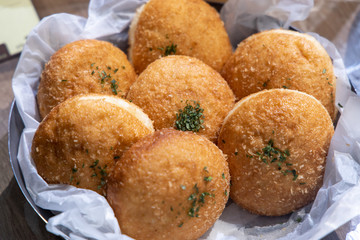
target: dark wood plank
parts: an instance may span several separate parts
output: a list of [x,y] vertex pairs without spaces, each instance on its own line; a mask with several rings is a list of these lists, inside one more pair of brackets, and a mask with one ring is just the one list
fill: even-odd
[[42,18],[57,13],[63,13],[61,12],[73,14],[86,17],[88,16],[88,8],[89,0],[64,0],[60,1],[52,0],[32,0],[33,4],[34,5],[39,17]]
[[[23,195],[14,177],[9,160],[8,147],[7,148],[8,140],[7,133],[8,123],[8,119],[11,103],[14,98],[11,85],[11,80],[20,56],[16,56],[11,59],[0,63],[0,153],[0,239],[13,240],[33,239],[42,240],[60,240],[61,238],[50,233],[45,229],[45,224],[32,208]],[[67,0],[63,1],[47,0],[34,0],[33,2],[40,18],[56,13],[65,12],[82,16],[87,17],[88,4],[89,0],[83,0],[73,1]]]

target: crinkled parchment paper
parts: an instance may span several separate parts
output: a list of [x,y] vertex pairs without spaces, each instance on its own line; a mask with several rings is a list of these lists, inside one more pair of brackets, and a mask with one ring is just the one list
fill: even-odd
[[[121,233],[113,212],[105,198],[92,191],[65,185],[49,185],[38,175],[30,154],[32,139],[40,120],[36,102],[36,95],[40,75],[45,64],[56,50],[68,43],[79,39],[92,38],[110,41],[126,52],[128,27],[137,7],[143,4],[146,0],[109,0],[105,1],[90,1],[88,19],[68,14],[56,14],[43,19],[29,35],[13,78],[13,90],[18,108],[25,125],[19,147],[18,159],[29,193],[39,207],[53,211],[56,215],[50,219],[46,227],[48,231],[68,239],[131,239]],[[337,82],[336,103],[344,107],[338,107],[341,114],[329,152],[323,186],[318,193],[314,203],[290,215],[279,217],[264,217],[251,214],[230,201],[221,217],[201,239],[319,239],[360,214],[360,126],[358,122],[360,118],[360,98],[350,91],[350,87],[342,60],[333,44],[315,34],[310,34],[316,37],[326,49],[333,60]],[[234,47],[243,39],[259,30],[282,27],[287,29],[293,21],[305,19],[313,5],[312,1],[279,0],[273,1],[230,0],[222,9],[221,14]]]

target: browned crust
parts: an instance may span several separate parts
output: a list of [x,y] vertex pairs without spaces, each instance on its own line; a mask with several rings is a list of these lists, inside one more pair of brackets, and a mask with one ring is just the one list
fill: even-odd
[[[117,87],[117,97],[124,97],[132,84],[136,80],[136,75],[134,69],[127,59],[127,56],[119,49],[110,43],[103,41],[88,39],[73,42],[66,45],[61,48],[53,55],[45,66],[41,76],[37,97],[38,104],[41,118],[45,117],[53,107],[67,99],[78,94],[99,93],[109,95],[115,95],[111,86],[111,81],[115,79]],[[100,74],[104,72],[112,77],[105,78],[103,85],[101,82],[101,78]]]
[[155,129],[174,127],[177,113],[187,105],[186,100],[198,101],[204,110],[204,128],[197,133],[208,138],[213,141],[216,141],[218,132],[225,117],[232,108],[235,100],[233,93],[225,81],[220,74],[199,60],[195,58],[184,56],[170,56],[159,59],[148,66],[148,67],[138,78],[132,86],[126,98],[142,108],[154,122]]
[[265,89],[280,88],[287,88],[302,91],[314,96],[324,105],[333,119],[337,116],[334,101],[336,80],[331,60],[324,48],[313,37],[309,35],[287,30],[276,29],[255,34],[241,42],[234,53],[228,60],[222,70],[221,74],[229,84],[238,100],[248,95]]
[[[105,194],[105,186],[101,182],[102,177],[107,181],[107,175],[112,169],[116,160],[135,142],[146,135],[152,133],[153,129],[148,128],[143,123],[143,119],[138,118],[121,106],[109,102],[105,99],[114,98],[119,101],[127,102],[127,101],[116,97],[92,94],[88,95],[79,95],[65,101],[54,108],[40,124],[36,132],[32,143],[31,156],[35,163],[38,173],[49,183],[58,183],[69,184],[79,187],[93,190],[101,194]],[[139,108],[130,103],[125,103],[135,108]],[[92,98],[96,97],[96,99],[85,99],[88,97]]]
[[[334,130],[331,119],[326,110],[319,101],[307,94],[292,90],[273,89],[262,91],[244,98],[235,105],[234,109],[227,117],[220,133],[218,145],[228,157],[230,171],[232,179],[231,198],[242,207],[254,213],[271,216],[277,216],[289,213],[311,202],[322,184],[326,158],[327,153]],[[261,153],[263,149],[271,138],[273,145],[283,151],[288,150],[290,154],[285,162],[281,163],[281,169],[278,168],[279,158],[271,164],[269,160],[264,163],[257,153]],[[295,170],[298,176],[294,181],[294,175],[290,172],[284,175],[285,170]]]
[[175,54],[195,57],[201,60],[218,71],[220,71],[225,62],[230,56],[232,52],[232,48],[229,39],[219,15],[215,9],[214,9],[204,1],[200,0],[169,0],[165,1],[159,0],[151,0],[146,5],[139,17],[135,32],[133,41],[130,41],[131,49],[132,62],[137,73],[141,73],[149,64],[164,55],[164,49],[172,44],[177,45]]
[[[140,140],[130,148],[116,164],[113,173],[109,178],[109,183],[107,193],[107,198],[115,213],[120,225],[122,232],[136,239],[196,239],[202,235],[211,227],[221,214],[228,199],[230,177],[226,160],[221,151],[211,142],[205,138],[188,132],[182,132],[170,129],[163,129]],[[193,201],[188,198],[196,192],[196,187],[198,191],[195,209],[200,206],[194,217],[188,215]],[[204,204],[199,203],[199,197],[205,191],[214,196],[204,196]],[[205,181],[204,177],[212,177],[211,181]]]

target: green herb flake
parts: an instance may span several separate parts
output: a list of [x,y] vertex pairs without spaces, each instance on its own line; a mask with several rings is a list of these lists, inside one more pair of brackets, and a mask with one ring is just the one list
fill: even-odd
[[76,181],[76,185],[79,185],[80,184],[79,180],[77,183]]
[[301,182],[298,184],[303,185],[307,184],[305,183],[307,182]]
[[95,160],[94,162],[90,167],[90,168],[94,168],[98,165],[99,161],[100,160]]
[[283,85],[282,88],[287,89],[289,88],[285,85]]
[[94,75],[95,71],[94,69],[91,73],[91,75]]
[[165,49],[164,55],[166,56],[174,54],[176,54],[176,51],[177,45],[173,43],[172,42],[170,46],[166,46]]
[[180,185],[181,189],[184,190],[186,189],[186,186],[184,185]]
[[98,185],[98,189],[101,189],[106,183],[105,179],[102,177],[100,183],[100,185]]
[[343,105],[340,103],[338,103],[338,106],[341,108],[343,108]]
[[[293,176],[293,181],[295,181],[298,177],[296,170],[290,167],[294,165],[292,163],[288,162],[288,157],[290,156],[290,152],[288,148],[283,151],[278,148],[274,146],[274,142],[271,138],[261,151],[257,151],[256,154],[261,161],[267,164],[275,163],[276,164],[276,168],[284,175],[292,174]],[[247,157],[249,156],[251,155],[247,155]]]
[[[179,113],[176,114],[175,128],[182,131],[190,131],[197,132],[202,128],[204,128],[203,124],[204,120],[203,119],[205,118],[203,114],[204,109],[200,108],[200,103],[195,101],[190,101],[187,100],[184,109],[179,109]],[[194,104],[192,106],[191,102]]]
[[290,156],[290,153],[288,149],[286,149],[285,148],[284,153],[286,156]]
[[202,194],[201,192],[198,202],[201,203],[205,203],[205,197],[210,195],[211,194],[207,192],[203,192]]
[[193,207],[191,207],[188,212],[188,215],[191,217],[195,217],[195,208]]
[[119,159],[121,157],[119,156],[114,156],[114,160]]
[[106,69],[111,70],[111,67],[109,66],[106,67],[108,68]]
[[322,71],[323,75],[324,74],[326,73],[326,69],[324,68]]
[[267,87],[268,83],[269,83],[270,79],[268,79],[263,83],[263,87]]
[[64,79],[60,80],[63,82],[67,82],[69,80]]
[[226,189],[224,192],[225,196],[228,196],[228,193]]
[[150,47],[149,50],[150,51],[152,51],[154,49]]
[[191,201],[195,199],[196,199],[196,194],[192,193],[194,194],[191,194],[188,198],[189,201]]
[[199,190],[196,183],[194,186],[194,189],[197,195],[199,192]]
[[222,143],[225,144],[227,142],[223,139],[222,138]]
[[328,81],[328,85],[333,86],[333,84],[329,82]]
[[235,151],[234,154],[236,157],[238,155],[238,151]]
[[207,172],[208,172],[207,166],[206,166],[202,169]]
[[72,173],[75,173],[79,170],[77,168],[72,168]]
[[297,217],[296,222],[300,223],[300,221],[301,223],[303,219],[301,217]]
[[226,174],[222,173],[222,178],[225,179],[225,175]]
[[111,82],[111,87],[112,91],[116,96],[118,93],[117,89],[118,87],[117,83],[115,79],[114,78]]
[[92,68],[95,64],[96,63],[91,63],[90,67]]
[[178,226],[179,228],[183,226],[183,222],[181,222]]
[[117,67],[114,71],[114,74],[116,74],[118,70],[118,69]]
[[105,169],[101,169],[100,172],[101,176],[105,176],[103,177],[107,176],[107,173]]
[[207,177],[204,177],[204,181],[209,182],[214,178],[210,176]]
[[298,175],[296,172],[297,171],[293,169],[292,171],[291,169],[291,171],[293,175],[293,181],[295,181],[297,179]]

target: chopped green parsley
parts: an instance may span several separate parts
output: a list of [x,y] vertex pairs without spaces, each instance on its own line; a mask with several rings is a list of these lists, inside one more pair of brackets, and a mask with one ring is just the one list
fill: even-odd
[[111,82],[111,87],[112,91],[116,96],[118,94],[117,87],[118,89],[118,85],[116,80],[114,78]]
[[205,118],[203,114],[204,109],[200,108],[200,103],[195,101],[186,101],[186,105],[183,109],[179,109],[179,113],[176,114],[175,128],[182,131],[190,131],[197,132],[202,128],[204,128],[203,124],[204,120],[203,119]]
[[[290,152],[288,148],[283,151],[278,148],[274,146],[274,143],[272,139],[270,139],[267,144],[261,151],[257,151],[255,154],[257,158],[266,164],[276,163],[276,168],[284,175],[292,174],[293,176],[293,182],[294,180],[295,182],[298,177],[296,170],[290,167],[294,165],[292,163],[288,162],[288,157],[290,156]],[[252,158],[255,156],[247,154],[246,155],[247,158]]]
[[205,202],[205,200],[206,196],[215,197],[215,195],[208,192],[204,192],[200,193],[198,188],[197,185],[198,184],[195,184],[193,190],[194,188],[194,192],[188,197],[188,201],[191,201],[191,206],[187,213],[189,217],[198,217],[199,215],[198,213],[200,209],[200,207],[202,207]]
[[176,54],[176,51],[177,45],[173,43],[172,42],[170,46],[166,46],[165,49],[164,55],[166,56],[174,54]]
[[209,182],[214,178],[210,176],[207,177],[204,177],[204,181]]

